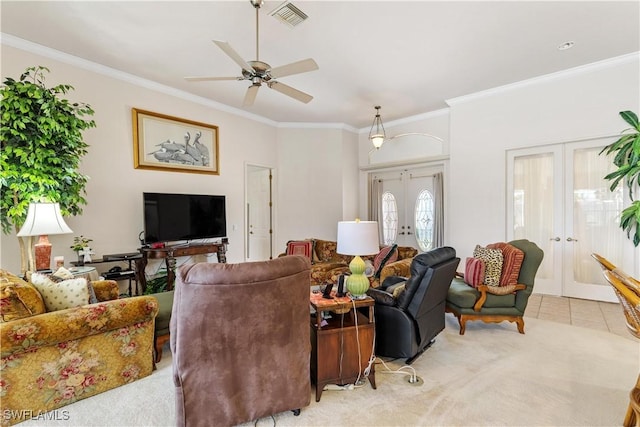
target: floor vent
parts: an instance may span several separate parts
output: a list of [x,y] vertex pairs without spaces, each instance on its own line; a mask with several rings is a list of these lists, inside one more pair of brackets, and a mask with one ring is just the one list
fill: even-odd
[[290,2],[286,1],[271,12],[270,15],[292,27],[294,27],[303,22],[309,17],[298,8]]

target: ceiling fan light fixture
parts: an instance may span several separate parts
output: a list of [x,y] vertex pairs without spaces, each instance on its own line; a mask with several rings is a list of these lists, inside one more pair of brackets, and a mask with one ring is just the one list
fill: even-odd
[[369,134],[369,138],[376,149],[379,149],[383,144],[386,136],[379,110],[381,109],[381,106],[375,106],[376,112]]

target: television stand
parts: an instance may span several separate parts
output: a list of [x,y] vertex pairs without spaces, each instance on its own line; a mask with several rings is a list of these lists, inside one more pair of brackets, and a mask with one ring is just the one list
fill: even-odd
[[223,238],[221,243],[216,243],[194,244],[171,246],[160,248],[151,248],[145,247],[138,249],[143,256],[136,261],[136,270],[137,280],[141,285],[142,291],[144,295],[147,286],[145,272],[146,267],[149,259],[164,259],[167,272],[167,290],[172,290],[174,285],[175,277],[174,269],[175,267],[176,257],[191,256],[196,255],[217,253],[219,263],[226,263],[226,247],[228,243],[228,238]]

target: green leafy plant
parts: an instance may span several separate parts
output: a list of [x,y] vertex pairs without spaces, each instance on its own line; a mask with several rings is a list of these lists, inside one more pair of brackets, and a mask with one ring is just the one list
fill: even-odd
[[610,189],[613,192],[621,180],[628,188],[631,205],[623,210],[621,214],[620,227],[627,233],[627,237],[633,241],[634,247],[640,245],[640,200],[635,200],[634,196],[637,191],[640,184],[640,125],[637,115],[630,111],[623,111],[618,114],[632,127],[623,131],[623,135],[618,140],[604,148],[599,154],[606,153],[606,155],[610,155],[614,154],[613,163],[618,169],[608,174],[603,178],[611,182]]
[[167,286],[168,282],[168,277],[165,270],[164,273],[150,280],[147,280],[147,285],[143,294],[148,295],[158,293],[166,291]]
[[[82,214],[82,205],[87,204],[83,196],[88,177],[78,171],[80,160],[87,152],[88,145],[83,141],[82,131],[96,126],[94,121],[85,117],[93,115],[93,111],[89,105],[61,98],[74,88],[63,83],[50,88],[45,87],[45,73],[49,72],[49,68],[38,66],[27,68],[18,80],[6,78],[0,88],[0,220],[3,232],[8,235],[13,229],[17,233],[25,220],[30,202],[59,202],[63,216]],[[22,271],[26,271],[27,252],[31,250],[32,239],[19,237],[22,260]]]
[[73,244],[70,248],[77,252],[82,250],[88,247],[90,242],[94,241],[81,235],[78,237],[79,236],[74,237]]

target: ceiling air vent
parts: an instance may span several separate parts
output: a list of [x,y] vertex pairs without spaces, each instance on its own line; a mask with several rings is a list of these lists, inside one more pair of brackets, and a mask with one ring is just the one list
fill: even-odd
[[287,24],[292,27],[294,27],[306,20],[308,16],[298,8],[291,3],[287,1],[283,3],[271,12],[270,15]]

